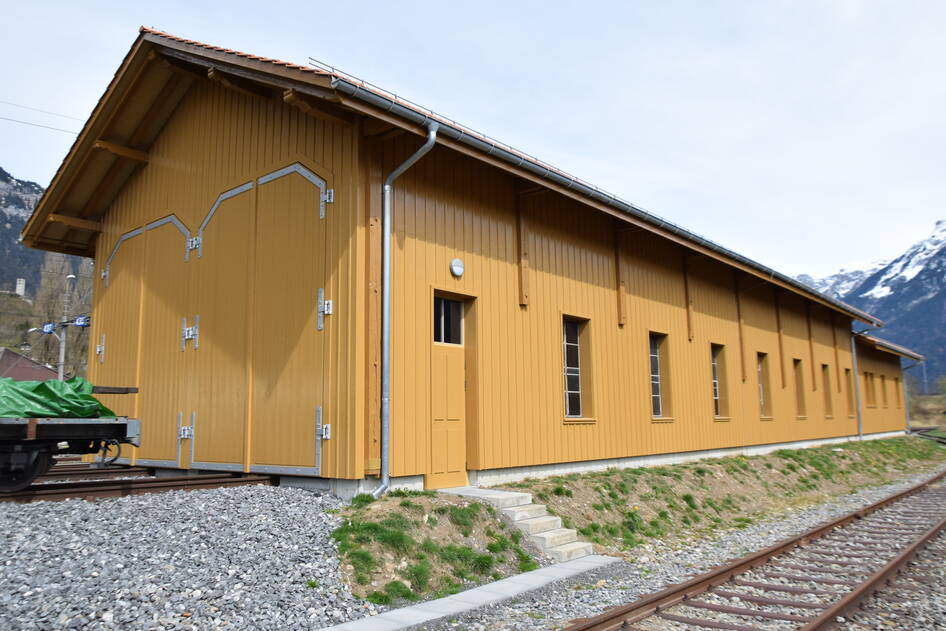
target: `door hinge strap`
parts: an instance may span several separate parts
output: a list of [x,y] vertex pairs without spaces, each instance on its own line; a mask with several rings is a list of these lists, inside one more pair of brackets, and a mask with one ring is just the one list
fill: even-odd
[[101,340],[99,344],[95,348],[95,353],[98,357],[99,363],[104,363],[105,357],[105,335],[104,332],[101,336]]
[[324,326],[324,316],[333,314],[333,300],[325,300],[325,293],[323,288],[318,288],[317,307],[317,330],[323,330]]
[[187,326],[187,319],[182,317],[181,349],[182,353],[186,348],[186,343],[189,339],[194,341],[193,348],[197,350],[199,342],[199,315],[195,315],[194,321],[194,325],[190,327]]
[[202,237],[198,236],[188,238],[187,243],[187,247],[188,251],[192,250],[201,249],[202,241]]

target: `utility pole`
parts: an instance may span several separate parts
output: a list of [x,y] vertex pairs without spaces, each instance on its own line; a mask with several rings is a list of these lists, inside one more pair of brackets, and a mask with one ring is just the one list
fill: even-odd
[[77,277],[73,274],[67,275],[63,300],[63,313],[60,324],[59,349],[58,378],[60,381],[64,381],[64,373],[68,332],[68,323],[72,283]]

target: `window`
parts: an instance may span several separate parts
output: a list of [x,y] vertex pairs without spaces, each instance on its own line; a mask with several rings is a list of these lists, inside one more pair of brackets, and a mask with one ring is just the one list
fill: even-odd
[[670,402],[669,364],[667,358],[667,335],[658,333],[649,333],[649,353],[652,413],[653,418],[667,418],[671,417]]
[[434,297],[434,342],[452,344],[462,344],[462,324],[463,302],[439,297]]
[[804,418],[807,416],[806,405],[806,396],[804,382],[804,371],[802,359],[793,359],[794,376],[796,401],[796,416],[799,418]]
[[579,323],[573,320],[564,320],[564,368],[566,417],[582,417],[581,399],[580,346]]
[[589,321],[566,316],[563,320],[563,354],[565,413],[566,418],[589,418],[593,415],[591,391],[591,371]]
[[772,414],[771,407],[771,394],[768,357],[766,353],[757,353],[757,367],[758,389],[760,417],[765,418],[771,418]]
[[888,407],[888,396],[886,378],[884,375],[881,375],[880,379],[881,393],[883,409]]
[[711,369],[714,416],[718,418],[724,417],[728,417],[728,397],[726,373],[725,348],[723,345],[711,344]]
[[845,369],[845,382],[847,390],[847,402],[848,416],[853,418],[856,412],[855,408],[854,393],[854,384],[851,369]]
[[865,398],[867,407],[876,407],[876,392],[875,387],[874,374],[866,371],[864,373],[864,382]]
[[822,364],[822,385],[824,401],[824,414],[826,418],[833,418],[833,402],[831,389],[830,368],[828,364]]
[[899,378],[894,378],[893,384],[895,395],[896,408],[901,409],[903,405],[902,398],[902,390]]

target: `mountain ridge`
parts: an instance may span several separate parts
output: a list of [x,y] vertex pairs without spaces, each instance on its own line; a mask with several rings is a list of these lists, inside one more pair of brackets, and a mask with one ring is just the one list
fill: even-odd
[[946,218],[936,222],[929,236],[913,244],[898,256],[888,261],[877,262],[862,270],[843,269],[833,275],[817,278],[802,274],[797,279],[822,292],[878,317],[887,324],[877,332],[879,336],[912,349],[926,356],[927,372],[931,384],[938,375],[946,375]]

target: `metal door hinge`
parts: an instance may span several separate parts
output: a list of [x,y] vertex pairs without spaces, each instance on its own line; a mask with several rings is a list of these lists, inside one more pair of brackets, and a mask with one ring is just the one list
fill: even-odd
[[180,426],[178,429],[178,439],[193,439],[194,435],[193,427],[189,426]]
[[324,316],[333,314],[333,301],[325,299],[324,289],[322,288],[318,289],[317,309],[317,330],[323,330],[324,326]]
[[191,237],[187,239],[187,247],[188,251],[198,249],[200,249],[202,244],[202,237],[198,236],[194,236],[196,237]]
[[99,344],[95,348],[95,353],[98,357],[99,363],[104,363],[105,353],[105,335],[104,332],[101,336],[101,340]]
[[187,340],[193,340],[194,342],[193,349],[197,350],[199,342],[199,315],[195,315],[193,326],[188,327],[186,318],[182,318],[181,347],[182,353],[186,348],[186,344]]
[[333,203],[334,201],[334,189],[329,189],[325,192],[324,197],[324,201],[327,203]]
[[322,407],[318,406],[316,409],[316,438],[319,440],[329,440],[331,437],[331,424],[322,424]]

